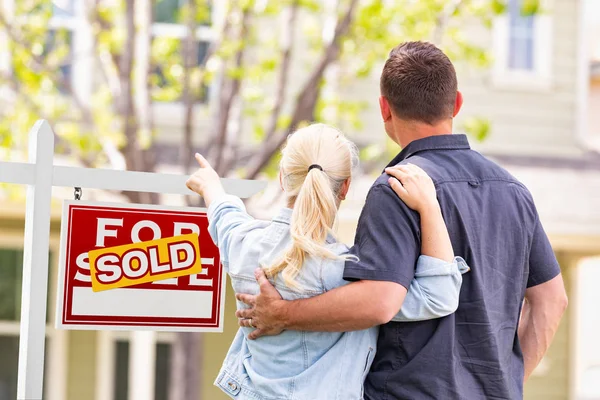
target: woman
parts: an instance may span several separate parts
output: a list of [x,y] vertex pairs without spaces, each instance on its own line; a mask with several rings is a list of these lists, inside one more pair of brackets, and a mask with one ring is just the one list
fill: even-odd
[[[342,277],[348,248],[335,240],[332,231],[338,208],[348,192],[352,169],[358,164],[356,147],[338,131],[326,125],[316,124],[301,129],[291,135],[283,152],[280,167],[280,184],[287,198],[287,206],[271,221],[258,221],[248,215],[240,199],[225,193],[218,176],[202,156],[195,155],[201,167],[188,181],[188,187],[202,196],[208,206],[209,232],[220,250],[222,264],[230,276],[234,290],[241,293],[258,293],[258,288],[253,272],[258,265],[262,266],[284,299],[294,299],[311,297],[345,284]],[[285,331],[281,334],[252,341],[247,338],[251,328],[240,328],[215,384],[231,397],[241,399],[361,399],[363,382],[375,354],[378,328],[346,333]],[[461,274],[469,269],[460,258],[455,259],[443,219],[438,215],[422,215],[423,254],[419,259],[414,280],[409,289],[403,306],[394,320],[403,321],[439,318],[454,312],[458,305],[458,295],[462,281]],[[432,180],[423,178],[402,187],[395,181],[392,186],[408,206],[418,211],[438,205]]]

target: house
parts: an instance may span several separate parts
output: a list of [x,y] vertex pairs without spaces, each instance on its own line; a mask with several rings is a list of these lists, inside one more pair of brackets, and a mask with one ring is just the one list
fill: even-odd
[[[508,169],[531,189],[541,218],[560,262],[570,299],[570,305],[552,347],[526,386],[525,399],[588,400],[600,398],[600,348],[596,338],[600,329],[600,318],[594,306],[600,299],[594,284],[600,270],[600,210],[597,206],[600,196],[600,42],[598,2],[593,0],[546,0],[542,14],[525,18],[515,11],[515,1],[510,0],[510,13],[496,19],[492,31],[478,26],[468,27],[468,34],[492,50],[496,61],[485,71],[458,64],[460,88],[465,96],[465,105],[457,121],[458,130],[471,117],[484,117],[490,121],[491,132],[484,142],[472,141],[473,146]],[[129,365],[135,362],[134,347],[143,346],[128,332],[61,331],[53,329],[60,216],[57,202],[52,222],[45,392],[45,398],[52,400],[121,400],[127,398],[130,379]],[[0,204],[0,398],[15,398],[18,341],[24,207],[5,201]],[[223,334],[202,335],[202,399],[226,398],[211,385],[237,327],[234,298],[231,290],[227,293],[225,330]],[[346,84],[338,89],[351,98],[370,99],[372,105],[361,113],[364,129],[347,133],[359,143],[385,139],[377,108],[378,76],[376,71],[369,79]],[[169,361],[175,334],[158,333],[148,341],[156,350],[156,362],[150,369],[156,399],[166,399],[169,388]],[[338,229],[342,240],[351,244],[360,210],[373,177],[366,175],[355,180],[348,200],[342,207]],[[183,111],[180,105],[166,103],[155,106],[156,122],[160,131],[159,140],[167,152],[178,149],[183,122]],[[76,0],[61,0],[62,7],[53,23],[73,30],[73,51],[86,44],[78,41]],[[165,0],[160,19],[153,27],[153,33],[183,37],[181,31],[173,25],[168,5],[177,6],[178,0]],[[85,83],[86,67],[77,62],[63,66],[75,84]],[[201,105],[196,114],[196,130],[204,131],[209,127],[210,108]],[[589,38],[596,38],[596,54],[586,46]]]

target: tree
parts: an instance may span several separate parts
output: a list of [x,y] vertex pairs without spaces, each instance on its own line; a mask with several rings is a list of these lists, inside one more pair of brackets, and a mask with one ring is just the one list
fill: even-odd
[[[211,131],[202,149],[222,175],[236,171],[241,177],[254,178],[267,166],[287,136],[303,123],[316,120],[343,124],[346,120],[358,125],[355,114],[364,104],[321,95],[326,85],[367,77],[375,65],[385,59],[390,48],[403,40],[430,39],[440,44],[454,60],[485,66],[490,61],[487,52],[465,40],[460,28],[467,20],[477,19],[489,26],[493,16],[506,10],[505,0],[440,0],[385,2],[381,0],[295,0],[275,1],[233,0],[223,2],[226,12],[213,41],[199,64],[195,29],[209,19],[211,2],[207,0],[189,0],[179,9],[178,18],[189,33],[186,38],[153,38],[151,32],[152,9],[150,0],[119,0],[120,7],[113,7],[114,1],[104,0],[84,1],[84,17],[89,24],[92,44],[89,50],[101,82],[90,87],[86,93],[71,85],[65,73],[84,56],[73,52],[70,45],[72,35],[68,29],[47,27],[57,9],[45,0],[3,0],[15,6],[0,13],[0,26],[4,27],[4,45],[12,57],[0,76],[9,97],[1,112],[0,137],[5,148],[22,147],[22,140],[13,132],[26,132],[31,122],[40,117],[47,118],[55,127],[60,151],[70,154],[85,165],[118,164],[117,148],[128,169],[151,171],[155,166],[152,144],[154,126],[151,109],[155,102],[181,100],[185,107],[185,128],[182,137],[181,165],[187,172],[191,164],[194,107],[205,94],[205,88],[212,83],[218,87]],[[269,41],[260,36],[261,27],[281,16],[287,20],[279,27],[270,24],[278,33]],[[292,78],[304,80],[293,92],[290,88],[291,68],[298,62],[303,63],[306,72]],[[253,133],[261,145],[242,149],[236,146],[239,135]],[[301,28],[302,42],[309,45],[302,56],[294,51]],[[535,12],[534,1],[528,0],[524,5]],[[326,72],[340,65],[335,77]],[[139,195],[129,194],[132,200],[140,200]],[[243,169],[235,161],[244,158]],[[473,128],[481,129],[482,125],[471,124]]]
[[[362,106],[361,102],[341,101],[337,98],[329,99],[322,96],[323,87],[328,84],[327,71],[337,64],[348,65],[333,80],[361,79],[369,75],[375,64],[385,59],[390,49],[402,41],[429,39],[438,43],[456,60],[486,66],[489,61],[487,52],[464,39],[459,28],[466,20],[475,18],[489,26],[493,16],[504,11],[506,6],[502,1],[439,0],[394,2],[345,0],[347,1],[294,1],[268,2],[265,7],[257,11],[253,1],[245,2],[243,27],[240,31],[237,62],[226,69],[226,78],[234,89],[222,94],[219,104],[220,109],[212,126],[218,126],[210,140],[217,143],[217,166],[221,166],[220,158],[227,147],[231,146],[229,153],[239,152],[228,135],[228,125],[232,120],[228,116],[236,96],[245,106],[246,112],[254,117],[253,124],[256,135],[261,142],[260,148],[247,155],[241,175],[249,179],[256,178],[269,164],[287,137],[303,123],[317,120],[340,125],[344,119],[356,121],[355,114]],[[318,18],[324,11],[327,15],[322,29],[304,33],[305,39],[314,46],[308,59],[315,60],[305,74],[303,83],[294,95],[289,93],[288,82],[294,51],[295,36],[298,29],[296,16],[300,10],[305,19]],[[239,60],[245,47],[253,47],[256,43],[256,31],[263,17],[284,14],[287,20],[278,36],[282,39],[252,65],[240,65]],[[267,79],[274,81],[275,91],[262,91],[269,101],[262,101],[263,109],[249,103],[262,96],[255,93],[246,99],[238,87],[256,82],[263,82]],[[473,121],[469,126],[483,136],[486,126],[485,121]],[[248,20],[255,22],[247,29]],[[244,37],[249,43],[241,42]],[[230,169],[226,166],[222,173]],[[260,72],[256,77],[257,67]]]
[[[48,119],[56,132],[57,151],[86,166],[109,166],[153,172],[156,166],[152,105],[166,101],[181,101],[185,111],[184,131],[181,136],[180,165],[185,173],[191,170],[195,129],[193,123],[197,104],[207,97],[207,86],[215,87],[211,128],[204,136],[202,151],[222,175],[233,174],[254,180],[262,171],[271,176],[275,173],[278,149],[295,129],[311,121],[333,123],[348,131],[359,127],[358,111],[365,107],[362,101],[341,99],[336,93],[336,87],[347,81],[366,78],[396,44],[406,40],[431,40],[443,47],[453,60],[485,67],[490,62],[486,50],[472,44],[462,33],[462,25],[478,22],[489,27],[494,16],[506,10],[506,0],[418,0],[394,1],[372,0],[186,0],[177,10],[175,19],[185,27],[185,37],[153,37],[151,25],[168,0],[82,0],[78,13],[85,22],[74,38],[69,28],[50,25],[60,10],[47,0],[4,0],[0,16],[0,49],[11,56],[0,61],[0,149],[24,149],[26,133],[38,118]],[[199,372],[193,369],[200,348],[198,335],[180,335],[176,347],[175,376],[198,376]],[[210,16],[219,6],[223,7],[222,17],[212,21],[215,36],[199,61],[197,30],[210,24]],[[199,384],[191,378],[178,382],[179,391],[171,394],[172,400],[197,398]],[[490,126],[485,120],[473,120],[468,122],[472,131],[483,137]],[[158,197],[140,193],[125,193],[133,202],[158,202]],[[386,158],[385,149],[366,147],[362,154],[369,158]],[[524,0],[524,12],[538,12],[538,0]],[[239,145],[242,135],[254,136],[256,145],[243,147]],[[79,80],[72,86],[69,75],[76,72]]]

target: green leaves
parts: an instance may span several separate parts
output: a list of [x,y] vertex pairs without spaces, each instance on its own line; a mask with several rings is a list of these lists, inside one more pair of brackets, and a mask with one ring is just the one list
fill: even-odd
[[521,10],[521,14],[524,16],[531,16],[541,12],[542,10],[541,4],[540,0],[522,0]]
[[491,122],[489,119],[481,117],[470,117],[465,120],[462,127],[466,133],[474,138],[479,141],[484,141],[488,136],[491,130]]
[[[57,150],[93,163],[105,161],[102,144],[108,142],[120,149],[126,144],[121,125],[119,86],[119,64],[123,56],[126,33],[124,25],[125,1],[99,1],[91,16],[94,44],[90,57],[94,60],[94,86],[88,107],[79,107],[71,96],[70,70],[74,57],[72,33],[66,28],[48,29],[53,12],[52,3],[46,0],[17,0],[15,21],[8,21],[14,36],[5,50],[11,53],[11,74],[0,78],[2,84],[13,97],[2,101],[0,109],[0,149],[25,150],[26,134],[38,117],[50,119],[61,142]],[[233,101],[241,106],[244,118],[242,132],[259,143],[265,140],[270,126],[275,122],[275,135],[280,138],[287,134],[306,79],[323,58],[327,43],[324,33],[324,21],[343,15],[351,1],[339,0],[336,10],[327,10],[321,0],[243,0],[229,3],[230,35],[218,39],[218,45],[204,66],[209,43],[197,42],[198,63],[189,70],[192,96],[198,103],[206,98],[207,87],[224,65],[225,76],[241,82],[240,94]],[[406,40],[437,40],[453,60],[477,68],[490,67],[489,50],[478,45],[465,32],[465,26],[479,22],[490,28],[495,15],[507,12],[507,0],[464,0],[454,9],[448,0],[361,0],[357,8],[348,34],[341,38],[336,72],[320,76],[316,103],[305,106],[308,116],[314,110],[315,120],[336,125],[349,134],[363,129],[365,112],[376,112],[376,99],[361,99],[359,81],[369,79],[376,84],[376,74],[392,48]],[[183,39],[176,30],[152,38],[149,87],[152,102],[179,102],[184,90]],[[165,24],[186,23],[192,18],[197,26],[209,25],[215,1],[195,0],[194,15],[189,3],[178,0],[155,0],[153,21]],[[283,38],[287,36],[287,25],[283,19],[292,4],[299,8],[289,72],[282,102],[278,104],[278,84],[283,66]],[[396,150],[396,146],[377,144],[364,147],[360,154],[367,162],[390,157]],[[473,118],[465,121],[464,129],[482,141],[491,129],[489,120]],[[540,0],[522,0],[523,15],[541,12]],[[240,9],[250,14],[247,34],[237,38],[241,17]],[[150,148],[153,135],[151,129],[136,134],[142,148]],[[278,159],[274,156],[266,168],[268,176],[276,176]],[[235,57],[241,48],[245,49],[243,64],[236,68]]]
[[502,14],[508,11],[508,9],[507,0],[491,0],[490,3],[489,7],[490,7],[492,12],[497,15]]

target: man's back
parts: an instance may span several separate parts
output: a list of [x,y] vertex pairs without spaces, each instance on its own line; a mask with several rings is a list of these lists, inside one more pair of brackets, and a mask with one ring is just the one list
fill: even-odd
[[[377,354],[366,383],[367,399],[512,399],[521,398],[524,368],[517,333],[520,311],[526,288],[554,277],[560,271],[546,237],[541,229],[533,201],[527,189],[503,169],[469,148],[464,135],[445,135],[441,137],[431,137],[413,142],[390,164],[411,163],[422,167],[435,181],[439,200],[456,255],[464,257],[473,270],[465,275],[457,313],[446,318],[423,322],[389,323],[381,327]],[[409,226],[418,226],[418,215],[402,210],[400,214],[414,220]],[[382,176],[374,186],[386,183],[388,177]]]

